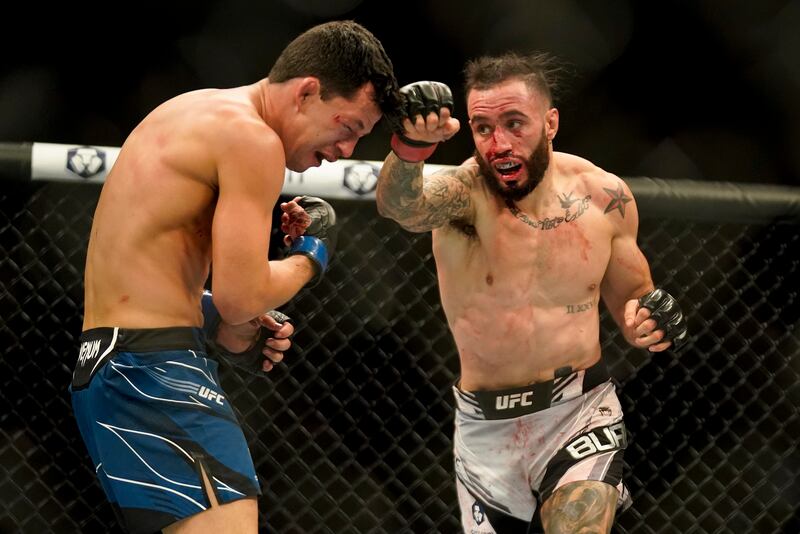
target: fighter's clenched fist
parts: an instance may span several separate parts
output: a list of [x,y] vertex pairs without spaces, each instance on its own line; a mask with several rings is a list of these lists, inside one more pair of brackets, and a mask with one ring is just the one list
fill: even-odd
[[403,131],[394,133],[391,144],[393,150],[400,159],[409,162],[418,162],[427,159],[435,150],[438,143],[447,140],[457,133],[460,127],[459,121],[451,116],[453,108],[453,97],[450,88],[443,83],[432,81],[420,81],[405,86],[400,89],[403,100]]

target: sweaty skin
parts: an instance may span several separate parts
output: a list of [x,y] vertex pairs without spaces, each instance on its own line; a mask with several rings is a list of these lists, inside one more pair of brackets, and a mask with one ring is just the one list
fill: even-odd
[[[310,77],[270,85],[268,78],[250,86],[221,90],[201,90],[181,95],[161,105],[143,120],[127,139],[105,184],[96,209],[86,260],[84,330],[104,326],[143,328],[202,325],[199,300],[213,260],[214,301],[225,322],[241,325],[289,300],[313,275],[313,265],[301,254],[278,261],[267,261],[272,212],[283,184],[285,168],[301,171],[351,154],[358,139],[370,131],[381,115],[372,98],[372,84],[366,84],[351,100],[335,97],[322,101],[318,79]],[[294,213],[290,205],[283,211]]]
[[538,186],[526,197],[509,205],[486,184],[495,179],[503,190],[511,179],[520,185],[531,179],[525,167],[505,179],[496,170],[486,177],[473,156],[457,168],[449,168],[422,179],[422,163],[406,163],[390,153],[382,169],[377,191],[378,210],[411,231],[431,231],[443,307],[458,349],[461,366],[460,388],[467,391],[509,388],[549,380],[558,368],[585,369],[600,359],[599,302],[602,297],[629,342],[647,347],[664,333],[650,333],[654,325],[639,313],[636,326],[628,328],[624,318],[626,302],[653,289],[648,263],[636,244],[638,215],[631,192],[621,179],[576,156],[554,152],[550,143],[557,130],[558,114],[520,81],[511,81],[486,90],[473,90],[468,97],[468,109],[477,152],[492,159],[489,165],[515,165],[524,161],[544,138],[551,160]]
[[[557,153],[551,170],[560,180],[548,180],[537,188],[538,206],[520,210],[539,225],[535,228],[514,215],[505,203],[489,194],[480,184],[475,164],[464,174],[474,182],[472,197],[474,216],[469,222],[475,229],[474,237],[468,236],[456,226],[448,225],[433,230],[433,247],[440,283],[442,302],[461,357],[461,387],[466,390],[500,389],[553,379],[555,369],[570,367],[574,370],[588,368],[600,358],[599,329],[599,301],[604,275],[612,259],[612,238],[616,238],[618,253],[612,260],[619,266],[621,254],[634,265],[644,260],[624,247],[625,225],[603,214],[605,198],[597,184],[611,183],[613,179],[584,160]],[[646,287],[646,269],[635,269],[630,272],[631,279]],[[566,195],[579,199],[567,209],[561,207],[557,197]],[[584,198],[589,204],[580,216],[575,215]],[[554,223],[568,214],[577,217],[569,222]],[[630,225],[636,216],[629,214]]]
[[[580,157],[553,151],[552,142],[558,130],[558,112],[540,92],[514,77],[485,88],[474,88],[467,94],[467,107],[476,155],[455,168],[448,168],[423,179],[423,163],[408,163],[390,153],[382,168],[376,192],[378,212],[414,232],[431,231],[442,304],[459,353],[461,373],[459,387],[464,391],[499,390],[547,381],[592,366],[601,356],[599,333],[599,305],[601,298],[629,343],[656,352],[670,347],[646,309],[639,307],[637,298],[654,289],[647,261],[637,245],[638,213],[630,190],[622,180]],[[582,480],[559,487],[541,507],[541,517],[546,533],[609,533],[618,499],[617,489],[602,481]],[[445,107],[439,113],[404,121],[405,135],[411,139],[433,143],[447,140],[460,128]]]
[[[558,112],[540,93],[514,78],[483,89],[472,89],[466,98],[476,155],[460,165],[423,178],[423,163],[406,163],[391,153],[384,162],[376,193],[379,214],[393,219],[412,232],[431,231],[442,304],[460,356],[460,389],[467,391],[506,389],[546,381],[593,365],[601,356],[599,333],[599,302],[602,298],[629,343],[655,351],[669,347],[646,309],[639,309],[637,298],[653,289],[648,263],[636,244],[638,214],[631,192],[621,179],[576,156],[554,152],[551,143],[558,130]],[[588,480],[571,483],[556,490],[542,507],[542,522],[547,532],[610,532],[618,490],[602,482]],[[460,126],[445,108],[440,113],[403,121],[407,138],[437,143],[453,136]]]

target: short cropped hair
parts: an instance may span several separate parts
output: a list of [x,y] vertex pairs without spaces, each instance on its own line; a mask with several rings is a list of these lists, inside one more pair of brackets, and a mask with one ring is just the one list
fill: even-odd
[[312,27],[294,39],[281,53],[268,75],[270,82],[281,83],[297,77],[313,76],[319,79],[321,84],[321,97],[325,99],[337,96],[351,99],[365,83],[371,82],[375,90],[375,101],[385,118],[392,124],[400,124],[400,94],[392,63],[379,40],[364,27],[353,21],[334,21]]

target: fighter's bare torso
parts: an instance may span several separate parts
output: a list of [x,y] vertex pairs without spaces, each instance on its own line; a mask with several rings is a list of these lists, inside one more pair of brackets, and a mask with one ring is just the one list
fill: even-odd
[[608,213],[610,191],[617,191],[622,181],[580,158],[562,153],[553,153],[552,170],[535,191],[516,205],[509,205],[484,186],[477,165],[470,160],[460,168],[473,182],[471,192],[474,221],[457,221],[433,230],[433,248],[439,276],[442,301],[461,359],[461,388],[465,390],[502,389],[552,379],[556,369],[569,366],[574,370],[590,367],[600,356],[599,329],[599,305],[601,284],[609,262],[620,213]]
[[255,85],[233,89],[196,91],[179,96],[158,107],[142,121],[126,140],[103,189],[96,211],[87,255],[84,329],[103,326],[144,327],[200,325],[203,321],[196,299],[208,276],[211,257],[211,228],[217,192],[217,150],[225,150],[225,144],[218,142],[226,128],[229,142],[236,142],[235,125],[267,129],[258,114],[258,91]]

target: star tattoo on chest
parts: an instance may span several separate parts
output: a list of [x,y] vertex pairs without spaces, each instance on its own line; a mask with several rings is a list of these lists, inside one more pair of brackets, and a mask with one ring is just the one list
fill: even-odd
[[611,198],[609,203],[604,210],[604,215],[614,210],[618,210],[623,218],[625,217],[625,205],[633,199],[630,197],[626,196],[621,185],[615,190],[607,188],[603,188]]

